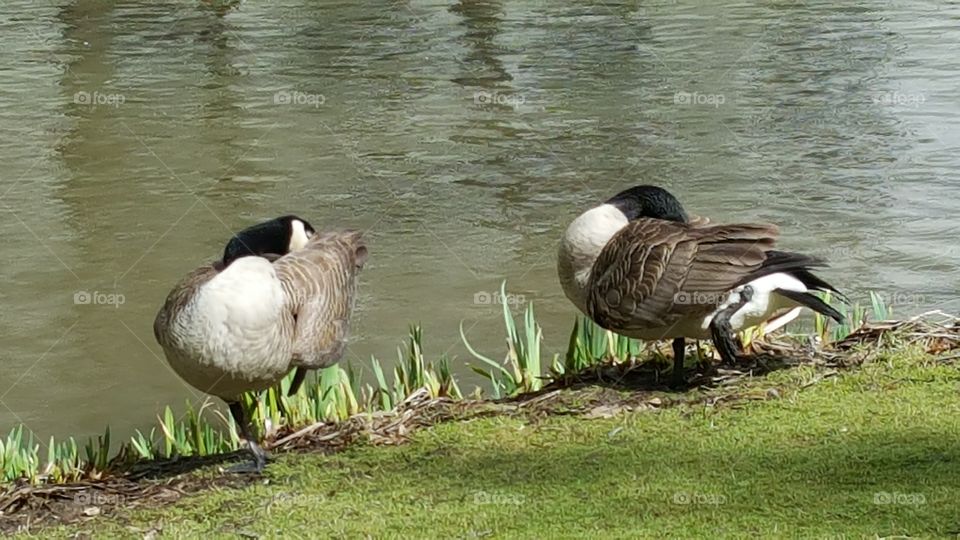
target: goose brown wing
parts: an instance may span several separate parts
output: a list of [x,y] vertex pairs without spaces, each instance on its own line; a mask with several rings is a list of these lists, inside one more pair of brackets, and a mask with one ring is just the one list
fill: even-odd
[[294,317],[293,354],[292,365],[312,369],[326,367],[338,361],[344,352],[349,330],[349,319],[355,302],[356,278],[366,259],[366,248],[358,231],[317,233],[304,248],[283,256],[273,264],[286,293],[289,307]]
[[594,263],[588,287],[587,309],[589,317],[605,328],[616,329],[661,327],[671,322],[672,291],[678,290],[684,276],[668,272],[693,259],[692,244],[686,241],[688,228],[682,224],[660,220],[642,218],[629,223],[610,240]]
[[685,224],[652,219],[638,219],[627,225],[609,241],[594,264],[588,288],[587,310],[589,316],[603,327],[621,331],[638,330],[668,326],[685,317],[709,313],[726,292],[748,280],[751,274],[761,267],[778,234],[776,226],[763,224],[709,226]]

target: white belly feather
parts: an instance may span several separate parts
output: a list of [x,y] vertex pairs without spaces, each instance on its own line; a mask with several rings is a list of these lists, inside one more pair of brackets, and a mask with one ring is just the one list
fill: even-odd
[[290,370],[291,338],[283,335],[282,328],[292,326],[292,317],[285,308],[285,295],[271,262],[259,257],[243,257],[235,261],[226,269],[201,287],[172,323],[173,329],[171,342],[165,351],[173,369],[190,384],[206,392],[226,398],[234,397],[246,390],[263,389],[273,385]]

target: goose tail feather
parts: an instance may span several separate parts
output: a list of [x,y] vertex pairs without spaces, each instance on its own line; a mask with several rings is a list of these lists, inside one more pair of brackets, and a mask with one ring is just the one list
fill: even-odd
[[842,324],[845,320],[843,315],[834,308],[815,295],[808,292],[795,291],[784,289],[776,289],[775,292],[797,303],[825,316],[829,317]]

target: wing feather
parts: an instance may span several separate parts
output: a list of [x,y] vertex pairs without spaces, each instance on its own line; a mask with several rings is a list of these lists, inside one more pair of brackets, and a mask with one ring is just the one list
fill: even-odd
[[292,366],[313,369],[327,367],[339,361],[344,352],[349,332],[349,321],[355,302],[357,276],[365,261],[366,248],[358,231],[317,233],[304,248],[281,257],[274,264],[287,296],[288,304],[296,320],[294,331]]
[[709,313],[726,292],[741,284],[761,268],[779,233],[777,226],[766,224],[752,224],[708,226],[703,220],[690,224],[643,218],[633,221],[622,229],[608,242],[595,262],[588,287],[589,293],[587,303],[588,315],[603,327],[620,331],[639,330],[667,326],[685,317]]

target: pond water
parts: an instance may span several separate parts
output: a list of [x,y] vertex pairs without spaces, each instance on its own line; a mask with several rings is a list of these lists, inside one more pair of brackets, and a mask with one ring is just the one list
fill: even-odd
[[960,310],[957,175],[960,165],[959,7],[932,2],[743,2],[726,7],[688,3],[534,1],[392,2],[121,2],[13,0],[0,5],[0,160],[0,252],[3,256],[0,325],[0,429],[23,422],[41,437],[99,433],[108,422],[118,436],[150,424],[163,406],[196,396],[169,370],[152,336],[152,319],[170,287],[187,271],[218,256],[233,230],[291,211],[321,226],[357,227],[366,230],[371,256],[364,274],[348,359],[363,366],[372,354],[389,361],[411,323],[422,323],[428,356],[452,355],[466,391],[479,382],[466,366],[459,324],[477,348],[499,358],[505,349],[500,308],[488,301],[505,278],[517,304],[534,301],[549,352],[562,350],[575,314],[556,281],[554,256],[560,232],[578,212],[635,183],[659,183],[678,195],[690,211],[720,221],[771,221],[782,225],[782,247],[826,257],[833,263],[823,276],[858,300],[877,290],[903,315],[933,309]]

